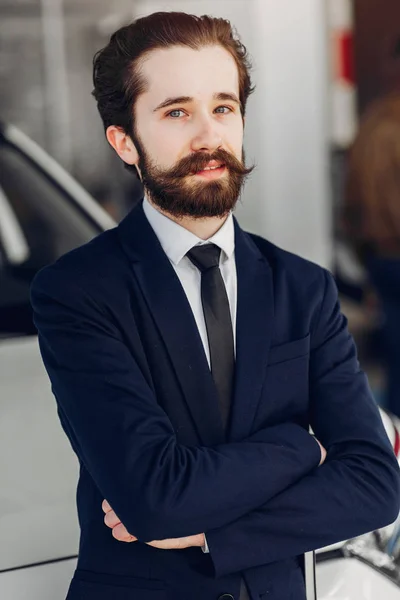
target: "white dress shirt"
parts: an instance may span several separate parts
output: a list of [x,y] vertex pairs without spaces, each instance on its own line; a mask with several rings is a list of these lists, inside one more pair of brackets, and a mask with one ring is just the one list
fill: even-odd
[[[208,340],[201,298],[201,273],[185,254],[195,246],[212,243],[222,249],[220,259],[220,270],[226,287],[229,303],[233,328],[234,348],[236,348],[236,319],[237,297],[237,279],[234,246],[234,226],[232,212],[228,217],[222,227],[209,240],[203,240],[155,209],[145,197],[143,204],[144,212],[162,247],[176,272],[185,292],[194,316],[204,348],[205,353],[210,367],[210,356]],[[202,552],[208,552],[207,540]]]
[[143,204],[144,212],[162,247],[178,276],[190,304],[202,341],[209,365],[210,367],[210,357],[208,340],[201,298],[201,273],[185,254],[195,246],[212,243],[221,248],[220,265],[221,274],[225,284],[230,307],[234,341],[234,347],[236,347],[236,319],[237,297],[237,282],[234,241],[234,225],[231,213],[221,228],[209,240],[203,240],[183,227],[156,210],[145,197]]

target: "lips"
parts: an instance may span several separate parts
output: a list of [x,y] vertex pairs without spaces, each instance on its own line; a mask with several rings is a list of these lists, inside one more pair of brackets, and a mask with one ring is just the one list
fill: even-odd
[[200,169],[195,173],[199,173],[205,171],[211,171],[216,170],[225,166],[223,163],[215,163],[214,161],[212,162],[207,164],[206,167]]

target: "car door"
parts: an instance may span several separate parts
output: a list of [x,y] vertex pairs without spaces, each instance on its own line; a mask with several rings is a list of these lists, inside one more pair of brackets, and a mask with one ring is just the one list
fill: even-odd
[[[74,561],[68,561],[67,571],[63,572],[60,563],[54,563],[53,572],[48,571],[53,561],[75,556],[78,548],[78,527],[75,505],[75,493],[78,464],[58,421],[55,403],[39,352],[29,299],[30,284],[36,272],[69,250],[86,242],[113,223],[85,193],[45,154],[15,129],[0,134],[0,477],[0,598],[54,600],[65,597],[65,589],[59,582],[67,581]],[[22,581],[27,595],[18,596]],[[18,586],[12,587],[11,576]],[[45,575],[38,577],[38,568]]]

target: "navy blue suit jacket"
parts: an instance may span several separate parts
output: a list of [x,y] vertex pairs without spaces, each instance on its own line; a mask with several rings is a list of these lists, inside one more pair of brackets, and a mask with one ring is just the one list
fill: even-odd
[[[399,470],[365,377],[358,365],[354,344],[339,308],[336,288],[331,275],[320,267],[284,251],[261,238],[243,232],[235,220],[235,250],[238,284],[236,381],[227,440],[224,436],[215,388],[191,309],[179,280],[139,205],[114,229],[104,233],[39,272],[32,286],[32,302],[42,355],[57,402],[60,420],[81,465],[77,501],[81,533],[78,565],[68,593],[68,600],[216,600],[227,593],[238,599],[241,575],[246,579],[253,600],[303,600],[305,596],[301,553],[386,525],[397,517],[399,506]],[[180,537],[206,532],[211,554],[194,547],[183,550],[159,550],[143,543],[151,540]],[[129,544],[116,541],[103,521],[102,499],[106,498],[128,530],[140,540]],[[308,431],[309,423],[329,454],[326,463],[319,468],[320,449]]]

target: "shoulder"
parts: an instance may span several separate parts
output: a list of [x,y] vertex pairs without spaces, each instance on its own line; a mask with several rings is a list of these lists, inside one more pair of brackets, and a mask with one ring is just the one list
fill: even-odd
[[100,234],[85,244],[68,252],[51,264],[43,268],[36,274],[31,286],[31,294],[37,292],[62,294],[69,294],[72,289],[92,290],[106,282],[110,283],[110,278],[119,271],[118,267],[124,263],[124,254],[118,241],[115,227]]
[[329,271],[316,263],[291,252],[285,250],[272,243],[266,239],[256,234],[247,233],[267,261],[272,270],[275,277],[283,277],[291,281],[311,284],[315,282],[325,285],[325,278],[331,276]]
[[292,324],[293,331],[299,327],[311,334],[311,347],[316,347],[325,341],[335,328],[345,327],[346,320],[341,311],[337,287],[333,275],[326,269],[315,263],[290,252],[286,251],[257,235],[249,234],[252,240],[266,260],[272,271],[275,314],[283,322]]
[[275,303],[285,306],[290,306],[292,311],[298,318],[306,313],[310,315],[312,323],[318,321],[321,310],[338,304],[338,290],[333,275],[329,270],[313,262],[279,247],[260,236],[253,234],[248,234],[253,242],[266,260],[272,271]]

